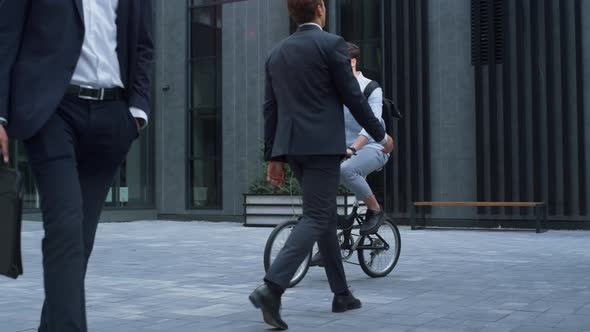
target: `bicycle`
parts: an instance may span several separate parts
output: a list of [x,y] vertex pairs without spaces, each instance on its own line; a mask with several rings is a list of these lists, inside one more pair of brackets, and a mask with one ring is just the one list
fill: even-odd
[[[401,238],[399,230],[393,220],[387,217],[376,233],[363,236],[357,233],[366,216],[359,212],[360,202],[355,200],[351,214],[347,216],[338,215],[338,237],[343,261],[350,264],[359,265],[367,275],[374,278],[385,277],[394,269],[399,258],[401,247]],[[285,221],[274,228],[266,242],[264,253],[264,267],[267,272],[277,254],[284,245],[292,229],[299,222],[299,218],[295,220]],[[289,284],[289,288],[294,287],[303,279],[311,266],[323,266],[321,262],[311,259],[317,251],[317,243],[299,267]],[[350,259],[357,250],[358,263],[351,262]],[[380,258],[385,258],[385,264],[378,264]],[[384,266],[378,270],[377,266]]]

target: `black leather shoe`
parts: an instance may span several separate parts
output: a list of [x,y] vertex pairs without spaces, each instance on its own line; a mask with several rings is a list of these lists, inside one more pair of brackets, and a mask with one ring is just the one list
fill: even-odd
[[278,329],[287,330],[288,326],[282,319],[280,315],[281,301],[281,296],[273,293],[266,284],[264,284],[257,288],[249,297],[249,299],[254,306],[262,311],[264,321],[268,324]]
[[373,234],[377,232],[379,228],[382,224],[385,219],[385,213],[383,209],[378,212],[371,210],[367,210],[364,221],[360,227],[360,234],[361,236]]
[[362,304],[361,301],[356,298],[349,291],[349,295],[335,295],[333,300],[332,307],[332,311],[335,313],[340,313],[349,310],[361,308]]
[[353,227],[355,219],[356,214],[352,214],[348,216],[343,216],[339,215],[338,217],[338,221],[337,228],[341,230],[349,230]]

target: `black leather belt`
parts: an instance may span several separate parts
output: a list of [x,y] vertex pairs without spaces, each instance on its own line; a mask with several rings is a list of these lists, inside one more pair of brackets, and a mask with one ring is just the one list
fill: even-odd
[[77,97],[81,99],[99,101],[118,100],[123,99],[124,95],[124,90],[118,87],[114,88],[96,88],[81,86],[70,84],[66,91],[66,95],[71,96]]

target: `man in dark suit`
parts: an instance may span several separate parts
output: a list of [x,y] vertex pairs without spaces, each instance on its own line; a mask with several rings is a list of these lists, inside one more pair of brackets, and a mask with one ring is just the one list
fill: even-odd
[[265,131],[265,158],[269,163],[266,179],[278,187],[284,183],[284,162],[288,162],[301,186],[303,194],[303,216],[273,263],[264,279],[265,283],[249,296],[254,306],[261,309],[266,323],[280,329],[287,329],[287,325],[280,317],[281,296],[298,267],[309,253],[316,241],[325,260],[325,270],[334,296],[332,311],[339,312],[359,308],[362,304],[349,291],[342,263],[336,230],[337,226],[337,213],[336,198],[340,177],[340,163],[346,152],[343,105],[347,106],[359,124],[389,153],[393,148],[393,141],[385,132],[379,121],[374,115],[353,74],[346,42],[340,37],[323,31],[326,11],[323,0],[288,0],[288,6],[291,17],[300,25],[298,31],[278,44],[268,57],[266,65],[266,88],[264,109]]
[[87,265],[93,246],[99,217],[117,168],[123,161],[140,128],[147,124],[150,104],[149,98],[153,51],[151,28],[152,5],[150,0],[0,0],[0,146],[4,158],[8,158],[8,137],[23,140],[30,166],[34,175],[41,202],[45,235],[42,243],[45,295],[39,331],[65,332],[72,331],[87,331],[84,282]]

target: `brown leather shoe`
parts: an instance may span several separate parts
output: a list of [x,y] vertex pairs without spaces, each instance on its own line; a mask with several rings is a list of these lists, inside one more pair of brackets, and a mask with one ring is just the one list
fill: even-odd
[[264,284],[257,288],[249,297],[249,299],[254,306],[262,311],[264,321],[269,325],[282,330],[287,330],[288,326],[282,319],[280,315],[281,301],[281,296],[273,293],[266,284]]

